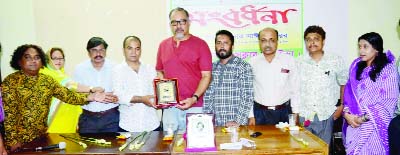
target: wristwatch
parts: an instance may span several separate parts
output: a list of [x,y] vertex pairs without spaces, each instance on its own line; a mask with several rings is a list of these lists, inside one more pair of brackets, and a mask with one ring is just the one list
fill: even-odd
[[91,85],[89,88],[89,93],[94,93],[93,88]]
[[367,122],[371,119],[369,117],[366,113],[361,116],[361,120],[364,122]]
[[199,97],[198,95],[194,94],[191,96],[196,98],[196,103],[198,101]]

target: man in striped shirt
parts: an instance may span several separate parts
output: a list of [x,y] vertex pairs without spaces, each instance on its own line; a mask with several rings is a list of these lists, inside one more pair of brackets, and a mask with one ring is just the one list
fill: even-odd
[[234,42],[234,37],[231,32],[225,30],[221,30],[216,33],[215,42],[215,48],[216,54],[219,59],[220,60],[213,63],[212,74],[212,81],[204,96],[204,101],[203,112],[208,113],[215,113],[215,122],[217,126],[228,126],[247,125],[248,121],[248,114],[251,108],[253,101],[253,75],[251,67],[249,64],[240,58],[233,55],[232,53]]

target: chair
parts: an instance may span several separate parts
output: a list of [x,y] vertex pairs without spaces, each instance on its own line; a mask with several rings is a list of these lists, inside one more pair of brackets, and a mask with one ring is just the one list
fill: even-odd
[[335,120],[334,122],[333,131],[330,148],[330,154],[333,155],[344,155],[346,154],[345,149],[343,143],[342,137],[342,133],[343,117],[342,116]]

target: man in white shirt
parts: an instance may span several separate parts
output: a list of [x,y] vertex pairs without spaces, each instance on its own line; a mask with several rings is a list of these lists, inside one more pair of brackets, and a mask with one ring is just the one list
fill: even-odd
[[252,58],[249,62],[253,69],[254,77],[254,104],[249,116],[249,125],[276,124],[280,122],[288,122],[288,114],[294,113],[298,113],[299,95],[299,86],[297,70],[294,58],[288,55],[280,53],[276,53],[278,46],[278,31],[272,28],[265,28],[259,32],[259,46],[262,54]]
[[300,121],[306,128],[326,142],[329,145],[331,141],[334,120],[340,117],[343,107],[339,101],[340,106],[336,107],[339,99],[342,99],[344,87],[348,79],[348,70],[342,58],[331,53],[326,52],[323,50],[325,38],[325,31],[320,26],[310,26],[305,30],[304,35],[305,45],[308,53],[301,56],[297,59],[299,63],[300,85],[300,101]]
[[140,60],[141,52],[141,42],[139,38],[135,36],[129,36],[124,39],[123,46],[125,61],[117,65],[113,70],[113,87],[114,93],[118,96],[120,105],[119,107],[120,115],[120,120],[119,125],[121,129],[130,132],[136,132],[151,131],[156,129],[159,130],[160,122],[158,118],[154,104],[154,99],[153,80],[156,76],[156,72],[155,67],[147,64],[143,64]]
[[[93,37],[87,42],[87,46],[88,56],[91,58],[77,65],[74,72],[73,77],[76,82],[93,87],[101,87],[105,89],[105,92],[112,92],[112,68],[114,67],[114,63],[104,57],[106,57],[106,50],[108,45],[102,38],[98,37]],[[91,102],[88,104],[82,106],[83,112],[79,119],[79,133],[88,133],[111,132],[119,132],[119,117],[118,104],[110,103]]]

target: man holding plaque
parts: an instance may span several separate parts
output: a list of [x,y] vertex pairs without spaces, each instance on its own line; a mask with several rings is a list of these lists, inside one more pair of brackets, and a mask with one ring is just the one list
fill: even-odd
[[251,67],[249,64],[240,58],[233,55],[232,52],[234,44],[234,37],[231,32],[225,30],[221,30],[216,33],[215,42],[215,48],[216,54],[219,59],[220,60],[213,63],[212,74],[212,81],[204,96],[204,100],[203,113],[215,113],[215,122],[217,126],[230,126],[247,125],[249,112],[253,103],[253,75]]
[[178,105],[164,110],[163,117],[163,122],[164,130],[167,130],[167,127],[182,132],[186,129],[186,113],[202,113],[203,100],[202,96],[208,87],[211,80],[211,72],[212,66],[211,53],[207,44],[205,41],[189,33],[190,21],[188,12],[184,9],[179,7],[170,11],[169,16],[170,22],[170,26],[173,36],[162,41],[159,46],[156,65],[157,75],[159,79],[177,79],[179,96],[178,97],[180,100]]
[[252,58],[249,62],[252,67],[254,75],[254,109],[250,111],[249,118],[249,125],[257,125],[268,124],[273,125],[282,122],[288,122],[288,114],[293,112],[298,114],[299,94],[299,86],[300,88],[296,65],[294,57],[283,53],[277,53],[278,43],[278,30],[271,28],[265,28],[259,32],[259,47],[262,53],[257,56]]
[[141,40],[135,36],[128,36],[124,39],[123,46],[125,61],[114,67],[112,76],[113,78],[113,87],[114,93],[118,96],[119,100],[120,121],[119,125],[122,131],[135,132],[151,131],[157,129],[160,125],[160,121],[157,115],[156,109],[154,107],[154,99],[153,80],[156,76],[156,72],[154,66],[142,63],[140,60],[141,54]]

